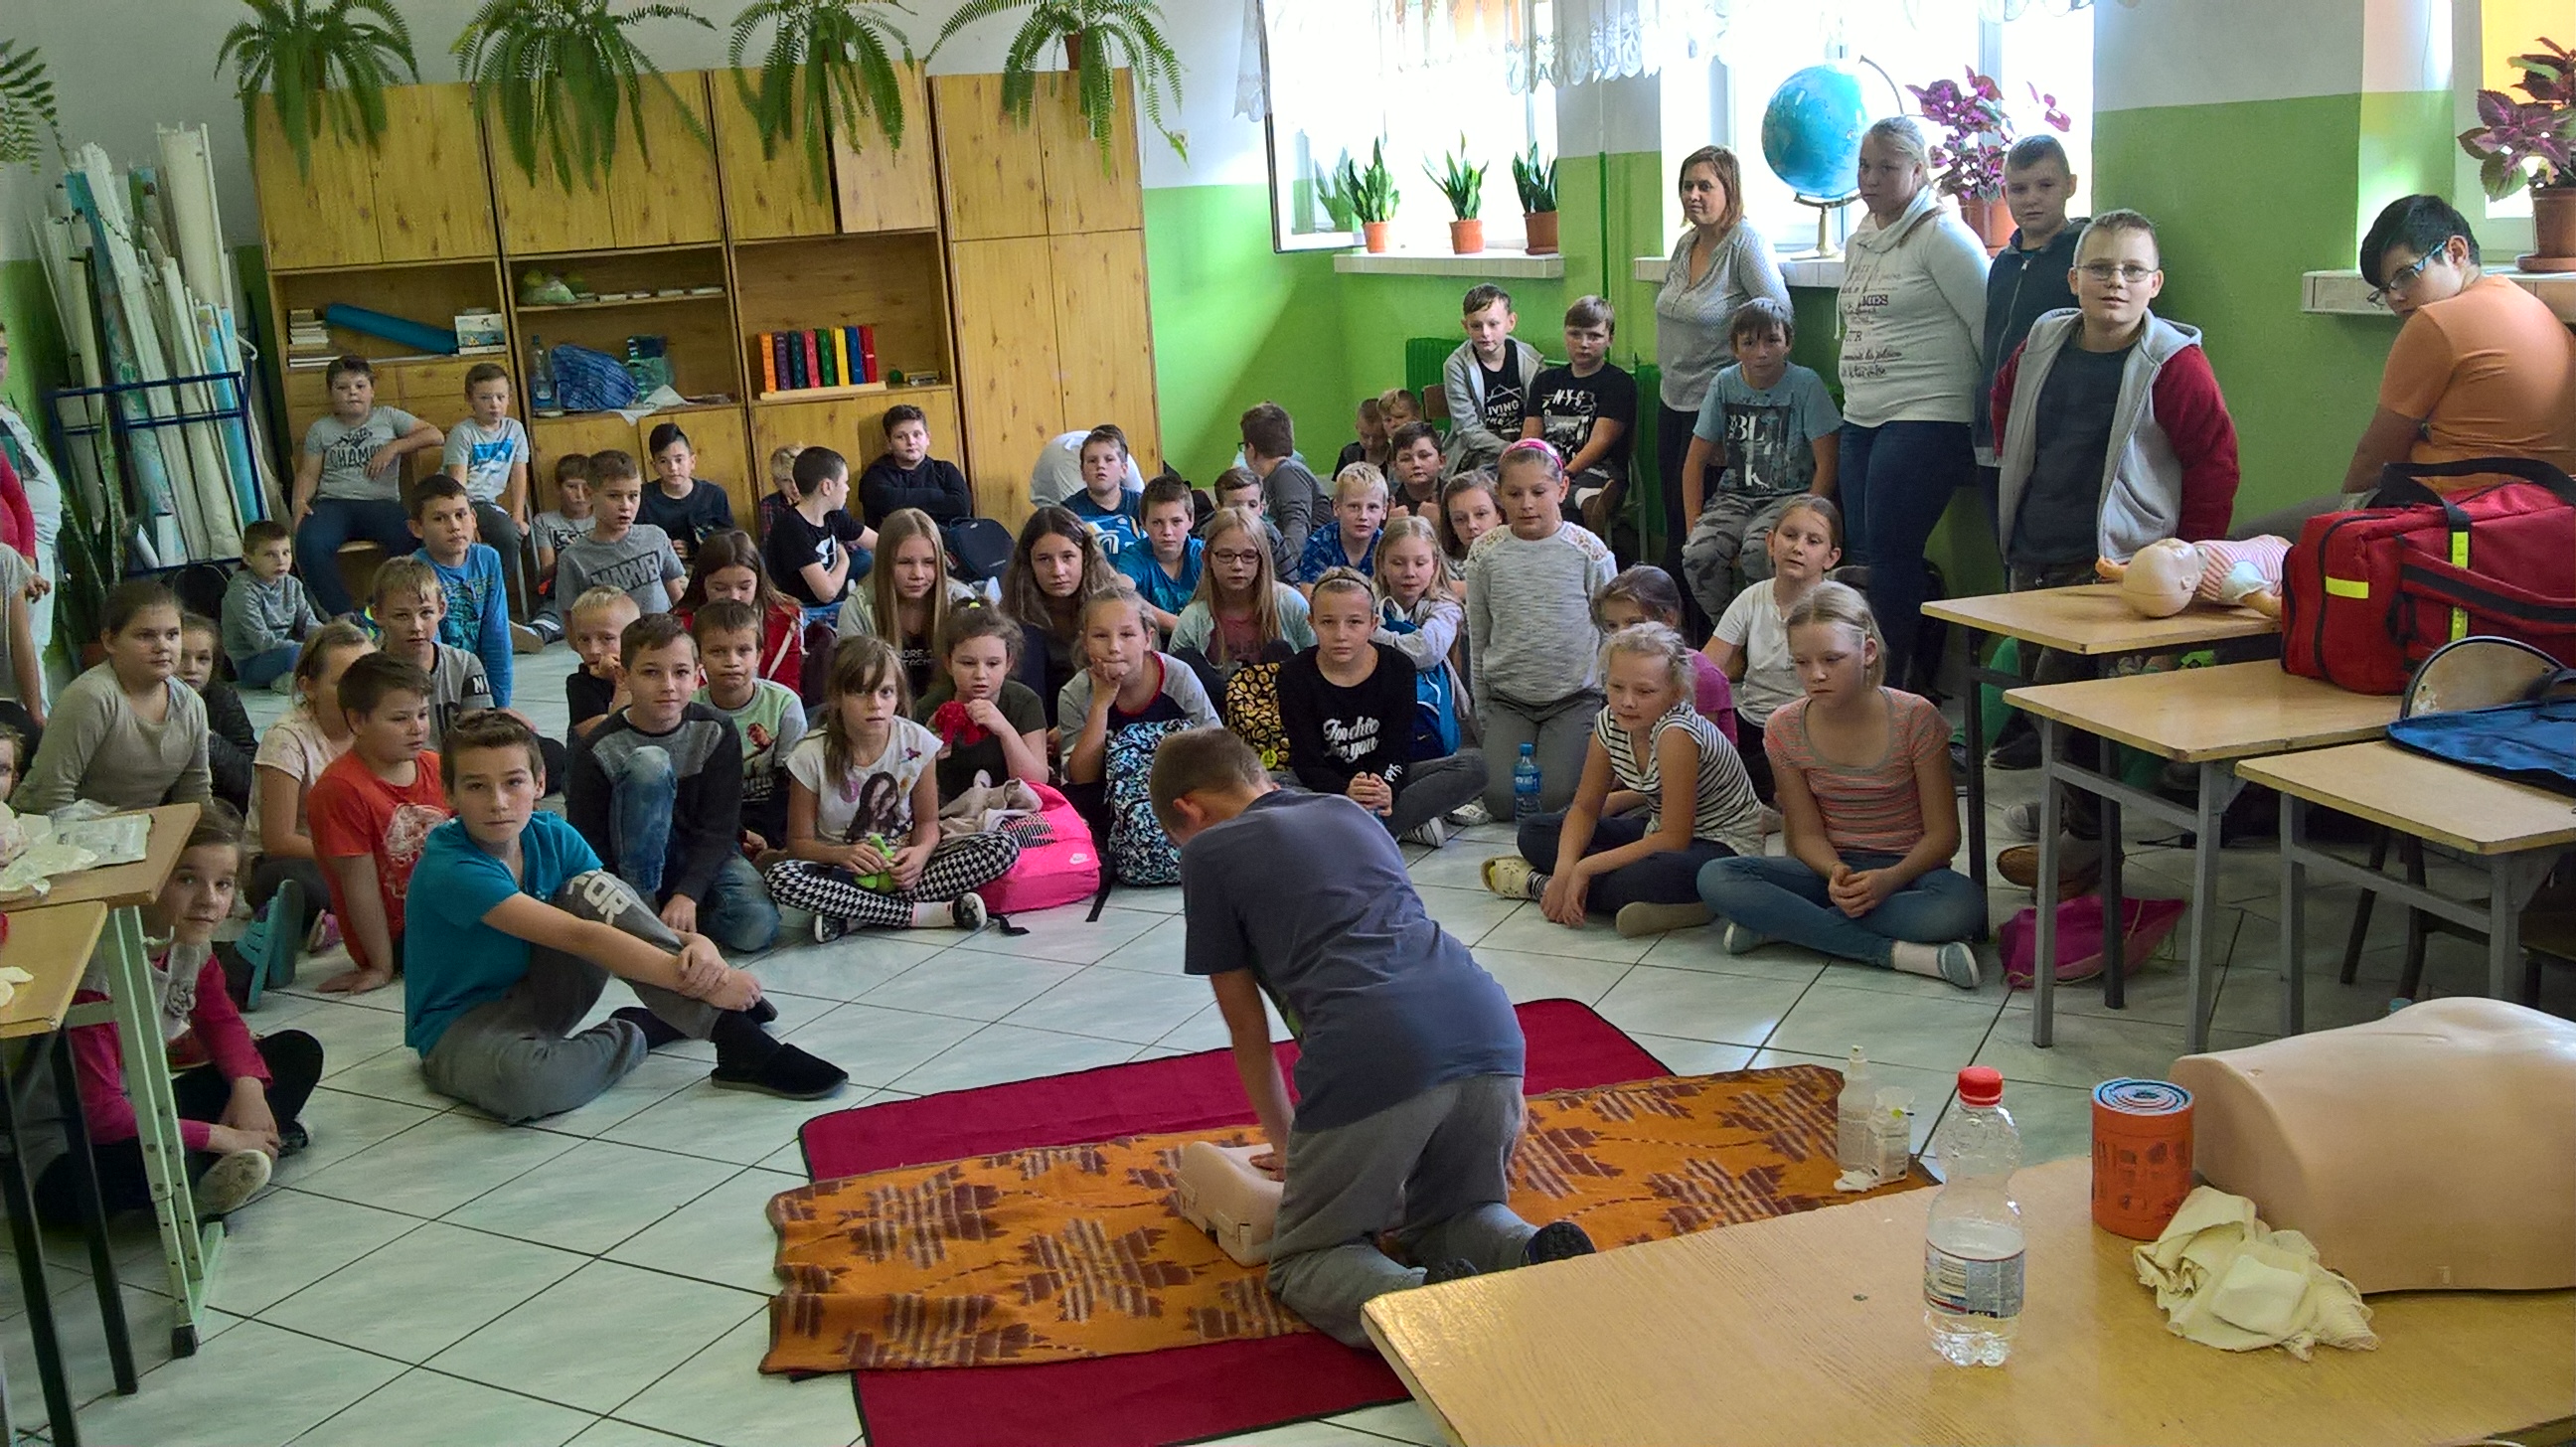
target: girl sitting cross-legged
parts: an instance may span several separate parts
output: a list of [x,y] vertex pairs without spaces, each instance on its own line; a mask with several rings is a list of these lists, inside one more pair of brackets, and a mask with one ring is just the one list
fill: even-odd
[[1788,857],[1718,859],[1700,870],[1697,890],[1710,912],[1726,920],[1724,948],[1740,955],[1776,938],[1839,957],[1976,988],[1981,973],[1971,940],[1985,924],[1985,898],[1973,883],[1949,867],[1961,840],[1948,759],[1948,726],[1928,700],[1886,686],[1878,628],[1865,600],[1848,586],[1829,582],[1816,585],[1787,612],[1785,635],[1805,695],[1773,711],[1764,733],[1787,835]]
[[1292,587],[1278,581],[1260,516],[1247,508],[1220,509],[1206,526],[1202,569],[1195,597],[1181,612],[1169,640],[1170,652],[1188,664],[1209,694],[1219,696],[1235,670],[1245,663],[1282,661],[1315,643],[1305,599]]

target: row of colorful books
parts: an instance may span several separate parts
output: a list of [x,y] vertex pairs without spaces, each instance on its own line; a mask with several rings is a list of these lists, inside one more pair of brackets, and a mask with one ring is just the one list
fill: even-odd
[[764,393],[882,382],[873,326],[861,325],[759,333],[754,341]]

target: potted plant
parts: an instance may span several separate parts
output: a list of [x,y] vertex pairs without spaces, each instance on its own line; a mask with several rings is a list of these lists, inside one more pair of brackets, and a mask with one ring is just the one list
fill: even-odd
[[[2013,123],[2001,103],[1998,83],[1970,68],[1965,85],[1942,78],[1928,86],[1908,86],[1922,115],[1946,132],[1942,141],[1929,149],[1939,191],[1955,199],[1961,215],[1994,255],[2010,242],[2014,224],[2004,199],[2003,164],[2015,137]],[[2071,128],[2071,119],[2058,106],[2054,96],[2041,94],[2034,85],[2030,94],[2042,105],[2044,122],[2061,133]]]
[[1149,123],[1185,161],[1187,136],[1165,125],[1166,104],[1177,114],[1181,99],[1180,63],[1165,37],[1163,16],[1155,0],[968,0],[945,22],[924,63],[960,30],[983,19],[1023,7],[1031,11],[1010,43],[1003,65],[1003,109],[1024,127],[1030,120],[1036,89],[1036,63],[1061,40],[1068,69],[1075,73],[1079,108],[1101,150],[1104,169],[1110,165],[1116,106],[1114,71],[1123,64],[1134,71],[1140,105]]
[[1312,182],[1314,203],[1325,215],[1332,231],[1351,236],[1355,244],[1364,242],[1351,201],[1358,181],[1350,158],[1345,151],[1338,163],[1321,169]]
[[1381,140],[1373,143],[1371,162],[1364,172],[1346,157],[1342,170],[1342,189],[1349,197],[1352,214],[1360,222],[1366,251],[1383,254],[1388,248],[1388,233],[1400,196],[1383,159],[1383,144]]
[[[639,120],[630,119],[640,106],[646,75],[677,99],[667,80],[626,34],[626,28],[643,20],[675,19],[714,29],[710,21],[679,5],[653,2],[616,14],[604,0],[485,0],[451,48],[473,89],[475,107],[488,124],[496,117],[510,156],[532,183],[538,182],[540,144],[558,183],[569,191],[576,181],[597,190],[616,151],[621,120],[634,124],[639,151],[647,144]],[[713,144],[692,110],[681,105],[680,118],[702,144]]]
[[[834,132],[856,149],[863,121],[872,116],[888,145],[900,146],[904,130],[903,94],[888,42],[900,49],[904,64],[912,64],[910,41],[868,0],[758,0],[734,19],[727,54],[745,105],[759,129],[765,158],[802,132],[813,196],[824,197],[831,193],[829,144]],[[741,76],[752,36],[763,23],[775,26],[755,87]]]
[[1558,251],[1559,237],[1554,161],[1541,162],[1537,145],[1533,141],[1527,155],[1513,157],[1514,181],[1523,207],[1526,237],[1525,250],[1532,255],[1554,254]]
[[2466,152],[2481,161],[2481,184],[2490,198],[2501,199],[2527,186],[2533,202],[2535,250],[2516,259],[2522,271],[2576,271],[2576,54],[2544,37],[2539,52],[2511,57],[2509,63],[2524,71],[2518,87],[2530,99],[2519,102],[2504,91],[2480,89],[2476,103],[2480,124],[2457,137]]
[[1448,200],[1453,213],[1450,229],[1453,252],[1462,256],[1483,251],[1483,227],[1478,215],[1486,167],[1469,163],[1466,157],[1466,139],[1462,131],[1459,150],[1443,157],[1443,170],[1434,170],[1426,163],[1425,170]]
[[236,25],[222,38],[216,59],[217,69],[232,61],[247,134],[255,129],[257,96],[270,91],[280,131],[295,155],[300,174],[308,176],[312,141],[325,124],[339,137],[374,149],[387,124],[382,88],[398,81],[397,65],[418,82],[419,73],[405,21],[385,0],[247,0],[253,17]]
[[62,149],[55,91],[42,53],[32,46],[20,49],[15,41],[0,41],[0,166],[23,164],[33,168],[39,166],[39,126],[53,137],[58,152]]

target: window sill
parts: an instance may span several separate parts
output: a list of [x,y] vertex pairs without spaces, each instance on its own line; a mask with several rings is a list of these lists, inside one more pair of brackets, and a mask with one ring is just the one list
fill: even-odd
[[[1829,258],[1782,259],[1778,261],[1785,282],[1789,287],[1838,290],[1843,279],[1844,259],[1838,256]],[[1669,258],[1662,256],[1634,258],[1632,275],[1637,282],[1660,286],[1668,272]]]
[[1334,269],[1340,274],[1495,277],[1523,279],[1556,279],[1565,276],[1564,260],[1561,254],[1532,255],[1516,250],[1490,250],[1466,255],[1423,252],[1384,252],[1346,251],[1335,254]]
[[[2388,317],[2392,314],[2369,300],[2369,290],[2358,270],[2309,271],[2303,274],[2302,311],[2313,314]],[[2509,268],[2489,268],[2484,274],[2503,277],[2540,297],[2561,320],[2576,326],[2576,273],[2525,273]]]

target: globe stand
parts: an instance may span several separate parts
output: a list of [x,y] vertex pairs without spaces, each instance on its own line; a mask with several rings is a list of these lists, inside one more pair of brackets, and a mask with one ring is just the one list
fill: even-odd
[[1857,192],[1837,199],[1819,199],[1800,194],[1792,197],[1797,204],[1814,208],[1817,212],[1816,242],[1812,250],[1799,253],[1789,259],[1800,260],[1832,260],[1841,257],[1841,248],[1833,243],[1830,232],[1830,220],[1832,213],[1856,199]]

